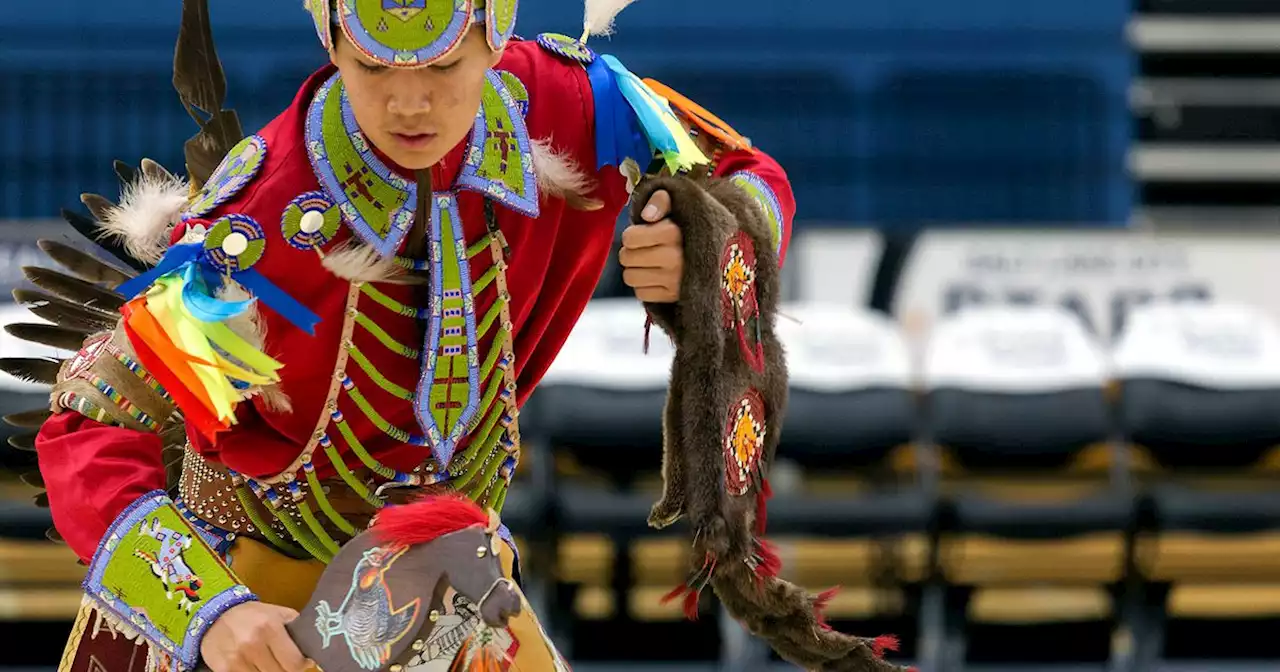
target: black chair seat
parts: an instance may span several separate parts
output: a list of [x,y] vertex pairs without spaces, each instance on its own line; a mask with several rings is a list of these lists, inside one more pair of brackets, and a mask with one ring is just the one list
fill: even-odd
[[1041,502],[1013,501],[973,493],[956,496],[951,505],[954,528],[959,532],[982,533],[1017,539],[1048,539],[1099,532],[1124,530],[1131,526],[1136,516],[1137,506],[1132,498],[1114,494],[1103,494],[1069,501]]
[[[561,533],[581,533],[604,532],[614,536],[637,536],[659,533],[646,524],[650,509],[657,500],[655,494],[619,491],[587,485],[571,484],[561,484],[555,496],[555,504]],[[673,528],[684,528],[682,520]]]
[[793,535],[838,536],[867,536],[926,531],[930,527],[935,509],[932,501],[922,493],[913,491],[859,494],[845,498],[815,497],[779,495],[768,503],[768,536]]
[[778,454],[807,467],[853,469],[880,462],[892,449],[910,442],[917,425],[915,397],[909,389],[874,388],[845,393],[830,393],[796,389],[790,391]]
[[1232,533],[1254,532],[1280,528],[1280,491],[1268,492],[1220,492],[1198,491],[1192,488],[1176,485],[1166,485],[1158,488],[1152,493],[1157,519],[1161,529]]
[[[927,530],[932,519],[933,507],[927,498],[918,493],[904,492],[851,497],[847,499],[777,496],[768,505],[768,535],[865,536]],[[636,536],[659,533],[646,525],[649,512],[656,499],[656,494],[618,492],[591,486],[562,486],[557,496],[558,519],[565,533],[608,532],[615,535]],[[688,529],[683,519],[668,529],[681,530]]]

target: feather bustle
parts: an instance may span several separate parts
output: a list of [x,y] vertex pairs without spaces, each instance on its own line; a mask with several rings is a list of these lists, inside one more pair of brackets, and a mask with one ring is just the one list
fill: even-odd
[[4,422],[14,427],[29,428],[39,428],[48,418],[52,416],[52,412],[47,408],[39,408],[28,411],[24,411],[10,414],[4,416]]
[[82,346],[84,341],[90,334],[86,332],[53,325],[28,323],[17,323],[4,325],[4,331],[10,335],[21,340],[73,352],[78,351]]
[[51,385],[55,383],[62,363],[60,360],[41,358],[0,358],[0,370],[26,382]]
[[61,242],[47,239],[42,239],[37,242],[38,247],[57,263],[84,280],[97,283],[104,283],[113,287],[123,283],[132,278],[134,274],[120,270],[100,260],[93,255]]
[[126,300],[119,294],[96,285],[51,269],[27,266],[22,269],[27,280],[38,287],[69,301],[107,311],[118,311]]
[[114,328],[119,319],[119,315],[87,306],[81,305],[39,290],[15,289],[13,293],[14,301],[23,305],[35,316],[57,325],[91,333]]
[[85,202],[99,222],[105,236],[116,238],[128,253],[139,260],[152,264],[157,263],[168,249],[169,235],[173,227],[179,222],[181,214],[188,204],[190,191],[185,181],[163,171],[143,170],[141,178],[124,187],[119,205],[105,207],[95,199]]

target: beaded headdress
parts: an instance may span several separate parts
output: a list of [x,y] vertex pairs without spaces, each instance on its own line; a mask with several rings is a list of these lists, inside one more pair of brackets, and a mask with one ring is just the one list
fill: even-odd
[[502,49],[513,35],[519,0],[305,0],[305,7],[310,11],[321,43],[327,50],[333,47],[336,28],[365,56],[377,62],[391,67],[414,68],[427,66],[445,57],[456,49],[473,25],[483,25],[488,43],[493,50]]

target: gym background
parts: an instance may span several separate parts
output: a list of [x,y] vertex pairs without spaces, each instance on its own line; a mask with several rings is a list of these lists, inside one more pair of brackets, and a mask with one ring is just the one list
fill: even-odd
[[[1275,670],[1280,654],[1280,311],[1280,5],[1274,0],[799,0],[641,0],[622,14],[612,41],[595,45],[704,104],[772,153],[788,170],[800,205],[786,271],[785,332],[793,374],[792,404],[774,477],[771,529],[790,578],[814,589],[844,586],[828,611],[838,628],[902,637],[897,659],[929,672],[1091,670],[1215,672]],[[613,264],[571,345],[525,412],[525,471],[507,508],[519,507],[529,590],[576,670],[783,670],[708,600],[695,624],[658,599],[684,577],[683,538],[648,532],[642,524],[656,490],[665,348],[640,354],[643,325]],[[0,286],[22,287],[21,266],[37,262],[36,237],[75,238],[57,215],[83,192],[116,193],[113,159],[181,165],[181,144],[195,130],[169,84],[179,4],[152,0],[67,0],[55,3],[10,2],[0,14]],[[0,483],[0,672],[53,672],[77,604],[82,571],[67,550],[44,539],[48,514],[31,503],[33,490],[17,479]],[[297,0],[217,0],[211,8],[234,107],[250,130],[286,106],[300,83],[324,58]],[[574,32],[582,9],[571,0],[525,0],[518,33]],[[2,410],[37,406],[43,390],[6,378],[0,388]],[[0,356],[29,356],[32,348],[0,334]],[[19,306],[0,306],[4,323],[29,319]],[[0,459],[18,465],[31,456],[4,445]]]

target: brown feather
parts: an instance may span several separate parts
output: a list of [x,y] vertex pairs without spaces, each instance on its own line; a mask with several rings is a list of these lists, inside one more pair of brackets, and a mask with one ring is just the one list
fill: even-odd
[[113,161],[113,169],[117,176],[122,186],[133,183],[137,178],[137,170],[123,161],[117,159]]
[[4,422],[14,427],[27,428],[40,428],[48,418],[52,416],[52,412],[47,408],[39,408],[28,411],[25,411],[9,414],[3,417]]
[[0,358],[0,370],[27,382],[50,385],[55,384],[62,362],[59,360],[40,358]]
[[184,103],[208,114],[220,110],[226,95],[226,78],[218,58],[212,32],[208,0],[184,0],[178,38],[174,58],[173,85]]
[[7,439],[7,443],[12,447],[20,451],[35,452],[35,442],[37,435],[36,433],[24,433],[11,436]]
[[223,110],[218,112],[203,126],[201,131],[184,144],[184,150],[188,173],[192,184],[199,186],[204,183],[234,146],[244,137],[238,116],[234,110]]
[[49,500],[47,492],[41,492],[33,497],[32,500],[35,505],[40,508],[49,508]]
[[132,278],[134,274],[119,269],[104,262],[91,254],[55,240],[41,239],[37,244],[50,258],[79,277],[90,282],[107,284],[114,288]]
[[25,323],[16,323],[3,326],[5,331],[16,338],[26,341],[73,352],[78,351],[82,346],[84,341],[90,334],[85,332],[53,325]]
[[97,221],[78,213],[62,208],[61,213],[62,217],[81,235],[129,266],[141,272],[150,268],[149,264],[139,260],[134,257],[124,249],[123,242],[112,236],[106,235]]
[[142,174],[152,181],[165,182],[173,181],[177,179],[175,175],[166,169],[160,163],[148,158],[143,158],[141,162],[141,168]]
[[[65,540],[55,528],[49,528],[46,532],[46,538],[50,541],[59,544],[65,544]],[[44,499],[45,504],[43,505],[44,509],[48,507],[48,500],[46,495]],[[82,560],[80,564],[84,564]]]
[[73,302],[103,310],[118,311],[126,301],[121,295],[88,282],[51,269],[27,266],[22,269],[25,276],[31,283],[56,295]]
[[16,289],[12,292],[15,301],[26,306],[34,315],[57,325],[90,333],[112,329],[121,317],[117,314],[74,303],[39,290]]
[[19,478],[25,484],[31,487],[41,489],[45,489],[45,483],[42,476],[39,471],[32,471],[21,474]]
[[81,195],[81,202],[86,206],[97,221],[103,221],[107,220],[111,211],[117,206],[106,198],[100,195],[91,193],[85,193]]

